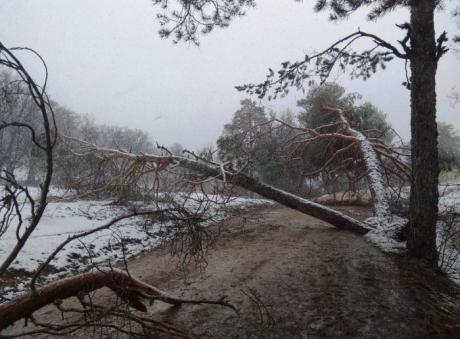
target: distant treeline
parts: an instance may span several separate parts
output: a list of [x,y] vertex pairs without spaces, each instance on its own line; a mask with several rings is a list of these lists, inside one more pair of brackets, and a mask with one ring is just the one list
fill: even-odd
[[[136,129],[98,124],[91,117],[76,113],[55,102],[52,102],[58,133],[57,145],[54,155],[54,167],[53,184],[60,187],[84,189],[85,187],[78,187],[79,183],[86,185],[91,184],[86,179],[90,173],[96,170],[99,160],[90,155],[76,154],[74,150],[75,145],[67,137],[81,139],[102,146],[126,150],[137,153],[141,152],[148,153],[154,152],[155,148],[152,139],[146,132]],[[23,83],[12,78],[11,74],[3,71],[0,75],[0,120],[7,122],[20,122],[22,126],[0,129],[0,168],[9,173],[13,174],[25,184],[34,185],[40,182],[39,178],[43,173],[43,160],[36,146],[30,138],[30,129],[23,127],[29,124],[36,132],[36,138],[40,141],[41,122],[39,112],[28,95]],[[115,166],[96,178],[101,182],[115,175],[120,170]],[[99,183],[91,182],[92,188],[97,187]]]
[[[339,190],[354,180],[352,172],[337,178],[337,173],[322,171],[314,172],[339,149],[344,147],[340,142],[320,141],[303,148],[290,141],[299,130],[295,128],[322,128],[322,133],[328,130],[321,127],[334,122],[322,109],[324,104],[341,108],[352,126],[373,138],[378,138],[388,144],[396,142],[405,145],[397,137],[383,112],[369,102],[362,102],[359,93],[346,93],[344,88],[336,84],[328,84],[313,88],[298,103],[299,113],[295,114],[290,110],[281,113],[270,111],[261,105],[249,99],[241,101],[241,106],[234,114],[232,121],[224,126],[221,136],[217,141],[217,152],[213,152],[210,146],[196,152],[202,156],[217,161],[230,162],[234,167],[277,187],[304,195],[316,195]],[[118,174],[126,169],[124,161],[114,162],[101,173],[93,175],[99,168],[100,160],[93,155],[79,153],[69,137],[86,141],[101,146],[124,150],[135,153],[158,153],[157,149],[150,135],[138,129],[98,124],[91,117],[76,113],[53,101],[53,106],[58,133],[53,181],[55,186],[83,192],[100,188]],[[5,71],[0,76],[0,122],[19,122],[22,126],[0,129],[0,169],[15,175],[23,184],[36,185],[43,174],[43,160],[29,135],[30,131],[25,125],[31,126],[37,133],[36,138],[40,141],[40,116],[22,83]],[[439,123],[440,162],[442,170],[451,170],[460,166],[460,137],[451,125]],[[274,128],[270,121],[277,119],[294,128]],[[180,154],[185,147],[177,144],[171,147],[170,152]],[[122,191],[134,191],[134,187],[117,187]],[[336,161],[342,161],[347,155],[346,151]],[[155,179],[147,176],[146,181]]]

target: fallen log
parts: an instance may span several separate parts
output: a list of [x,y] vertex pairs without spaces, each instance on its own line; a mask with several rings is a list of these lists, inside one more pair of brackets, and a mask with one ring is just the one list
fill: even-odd
[[[204,177],[210,177],[239,186],[283,205],[324,221],[338,228],[350,231],[359,234],[367,234],[371,229],[368,225],[333,209],[268,185],[255,178],[249,176],[241,172],[234,172],[226,170],[223,165],[207,162],[199,159],[195,159],[172,155],[138,154],[131,153],[121,150],[102,147],[75,138],[65,137],[69,140],[78,142],[84,149],[84,153],[93,153],[94,155],[108,159],[124,159],[133,162],[132,169],[137,164],[139,168],[144,168],[146,164],[151,164],[149,171],[160,172],[174,166],[178,166],[198,173]],[[133,177],[133,171],[131,171],[129,176]]]
[[10,301],[0,304],[0,330],[4,329],[21,319],[29,317],[36,311],[59,300],[63,300],[72,297],[97,290],[103,287],[109,288],[132,307],[142,312],[146,312],[147,308],[141,299],[159,300],[172,305],[177,306],[183,304],[211,304],[223,306],[231,308],[236,311],[235,307],[224,301],[225,297],[215,301],[209,300],[193,300],[183,299],[172,296],[161,290],[136,278],[124,271],[113,268],[108,269],[92,269],[91,271],[52,282],[37,290],[35,292],[31,291]]
[[[225,181],[236,185],[256,193],[264,197],[296,210],[324,221],[338,228],[351,231],[358,234],[366,234],[371,230],[366,224],[333,209],[268,185],[243,173],[233,173],[226,171],[225,176]],[[173,157],[172,160],[178,163],[180,167],[195,171],[205,176],[212,177],[219,179],[224,180],[224,176],[221,172],[221,169],[203,162],[191,159],[178,157]]]

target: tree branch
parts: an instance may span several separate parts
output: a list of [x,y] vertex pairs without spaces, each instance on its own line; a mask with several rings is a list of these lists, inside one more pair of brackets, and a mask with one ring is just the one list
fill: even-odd
[[[267,198],[304,213],[325,221],[336,227],[354,232],[358,234],[365,234],[370,230],[367,225],[359,221],[327,207],[278,189],[264,183],[241,172],[234,172],[224,168],[225,174],[225,179],[227,183],[233,184],[257,193]],[[156,167],[159,167],[158,163],[163,165],[167,163],[169,167],[178,166],[197,172],[206,177],[212,177],[220,180],[224,180],[224,177],[221,166],[206,162],[173,155],[163,156],[144,154],[137,155],[119,150],[115,150],[107,148],[102,148],[90,143],[82,141],[82,144],[85,150],[101,157],[107,157],[111,158],[115,157],[135,161],[142,161],[154,163]],[[162,170],[166,170],[168,166],[162,166]]]
[[[310,85],[315,77],[319,77],[321,85],[326,81],[332,71],[337,64],[344,72],[347,66],[352,68],[350,74],[354,77],[361,77],[367,79],[375,72],[378,65],[384,68],[386,63],[392,60],[393,56],[405,60],[409,59],[409,55],[401,51],[395,46],[374,34],[369,33],[358,30],[358,31],[348,35],[334,43],[324,50],[311,56],[305,55],[304,60],[292,63],[288,61],[282,63],[276,77],[274,71],[270,69],[265,81],[258,84],[247,84],[240,86],[235,86],[237,90],[246,92],[251,95],[256,94],[260,99],[266,96],[270,88],[274,87],[273,94],[268,96],[268,100],[276,99],[278,95],[285,96],[288,92],[288,87],[296,86],[299,90],[303,88],[303,84],[306,80]],[[371,39],[375,45],[361,53],[357,53],[349,50],[350,46],[360,39]]]
[[142,301],[143,298],[155,300],[160,300],[166,303],[177,306],[184,304],[207,304],[218,305],[230,308],[236,310],[234,306],[225,301],[225,297],[215,300],[195,300],[183,299],[172,296],[155,287],[135,278],[127,272],[112,268],[110,269],[96,269],[51,283],[38,290],[37,293],[31,292],[5,303],[0,304],[0,329],[4,329],[13,324],[20,319],[29,317],[37,310],[56,301],[79,295],[97,290],[103,287],[108,287],[122,299],[127,302],[133,308],[142,312],[146,312],[147,308]]

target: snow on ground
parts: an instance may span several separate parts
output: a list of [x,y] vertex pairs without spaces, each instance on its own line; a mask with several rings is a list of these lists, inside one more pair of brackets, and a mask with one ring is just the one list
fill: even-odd
[[[446,225],[444,222],[438,222],[437,233],[437,243],[439,255],[439,266],[442,270],[448,274],[451,279],[460,285],[460,245],[458,235],[456,239],[445,235]],[[458,224],[456,228],[460,227]]]
[[[394,253],[398,253],[406,250],[406,243],[398,241],[398,235],[407,223],[407,219],[391,214],[387,195],[380,165],[375,152],[372,146],[365,135],[353,129],[360,141],[360,145],[370,181],[371,188],[374,194],[374,217],[368,218],[365,222],[373,229],[365,236],[372,242],[386,252]],[[455,281],[460,284],[460,241],[459,236],[452,237],[452,229],[448,229],[447,224],[439,221],[437,228],[437,244],[440,255],[439,262],[439,266]],[[460,214],[460,182],[459,178],[453,178],[444,182],[439,185],[439,211],[441,214],[452,213],[456,213]],[[402,199],[408,200],[410,193],[408,186],[402,193]],[[458,230],[460,225],[456,225],[454,229]]]
[[[460,285],[460,242],[459,237],[450,239],[446,242],[446,224],[443,222],[438,222],[437,229],[437,245],[440,253],[439,264],[442,269],[448,274],[450,278]],[[377,217],[367,218],[366,223],[375,228],[365,236],[384,251],[391,253],[398,253],[406,251],[406,242],[397,242],[397,232],[407,223],[407,219],[393,215],[391,221],[385,232],[378,228],[379,223]],[[439,213],[455,213],[460,214],[460,179],[458,178],[439,184]],[[404,198],[409,199],[409,187],[404,192]],[[456,229],[459,230],[460,225],[456,225]]]
[[[95,228],[102,225],[114,217],[119,216],[126,212],[126,208],[110,205],[110,201],[78,201],[74,202],[50,202],[40,223],[12,266],[13,269],[32,271],[37,268],[39,262],[43,262],[56,247],[69,236]],[[83,240],[88,249],[98,253],[99,260],[104,259],[104,247],[111,243],[114,231],[125,237],[141,241],[144,236],[135,225],[142,224],[141,218],[133,218],[133,220],[126,221],[114,226],[112,230],[106,230],[89,236]],[[69,244],[51,264],[58,270],[69,264],[71,256],[85,256],[87,250],[81,242],[75,242]],[[11,226],[1,240],[0,255],[0,261],[9,253],[16,243],[15,228]]]
[[375,244],[385,252],[392,253],[400,253],[406,250],[406,242],[400,242],[397,235],[398,231],[402,229],[407,222],[407,219],[400,217],[396,215],[392,215],[388,220],[385,228],[380,227],[381,225],[380,220],[376,217],[372,217],[365,220],[366,224],[374,228],[366,234],[367,239],[368,239]]
[[439,208],[440,212],[449,211],[455,211],[456,213],[460,213],[460,180],[457,182],[444,183],[439,186],[439,192],[440,196],[439,203]]
[[[161,224],[149,222],[145,217],[135,217],[121,221],[109,229],[100,231],[70,243],[63,249],[51,263],[53,270],[48,276],[49,280],[63,276],[70,272],[83,271],[93,264],[99,264],[108,265],[123,258],[123,252],[128,257],[155,246],[159,243],[166,227],[171,225],[170,220]],[[32,272],[38,267],[40,263],[46,260],[53,250],[70,236],[99,227],[114,218],[129,212],[129,207],[112,204],[109,200],[79,200],[75,201],[51,201],[48,205],[42,220],[25,246],[11,266],[12,269],[21,270]],[[216,196],[209,196],[214,202],[206,212],[213,216],[213,220],[222,220],[230,215],[230,210],[238,209],[242,210],[256,206],[271,204],[268,200],[261,199],[233,198],[227,203],[225,209],[221,204],[224,198]],[[10,227],[0,239],[0,263],[4,260],[16,243],[15,227]],[[200,208],[200,202],[204,196],[195,193],[191,199],[186,201],[185,206],[193,211]],[[144,209],[156,209],[152,206],[137,204]],[[24,208],[23,215],[30,215],[30,209]],[[18,292],[17,289],[5,295],[10,297]],[[179,195],[175,197],[176,202],[186,198]],[[52,195],[64,193],[53,189]],[[22,284],[18,290],[22,290],[26,285]],[[40,192],[34,191],[34,196]]]
[[[437,230],[437,238],[438,246],[440,249],[440,266],[446,268],[449,275],[456,283],[460,285],[460,234],[457,234],[456,237],[448,236],[449,241],[445,242],[445,233],[460,232],[460,224],[456,224],[455,229],[447,229],[445,223],[439,222]],[[439,187],[439,192],[440,196],[439,203],[439,209],[440,213],[454,213],[460,216],[460,178],[454,178],[442,183]],[[457,217],[457,223],[460,222],[460,217]]]

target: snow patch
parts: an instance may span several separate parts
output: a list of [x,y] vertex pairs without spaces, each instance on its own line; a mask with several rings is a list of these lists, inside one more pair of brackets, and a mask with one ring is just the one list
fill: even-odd
[[[131,257],[147,249],[157,246],[164,237],[168,227],[174,226],[171,221],[156,222],[144,217],[135,217],[121,221],[110,228],[69,243],[63,249],[51,262],[51,272],[46,278],[46,282],[65,276],[70,272],[74,273],[84,271],[95,265],[109,265],[126,257]],[[130,209],[126,206],[115,205],[110,201],[82,200],[78,201],[53,201],[49,203],[40,223],[12,265],[10,269],[32,272],[38,268],[59,245],[69,237],[95,228],[103,225],[114,218],[128,213]],[[211,216],[213,221],[221,221],[229,217],[233,210],[273,204],[273,202],[263,199],[254,199],[234,197],[231,198],[213,195],[206,196],[206,201],[212,200],[211,204],[203,207],[204,195],[197,193],[189,195],[183,194],[174,195],[175,203],[179,203],[192,212],[204,212]],[[0,239],[0,263],[4,260],[16,243],[15,228],[13,224]],[[26,280],[13,289],[2,291],[1,296],[10,298],[18,293],[27,289]],[[171,205],[171,201],[165,198],[165,202],[153,206],[143,203],[137,203],[136,207],[144,209],[164,208]],[[30,208],[26,205],[23,210],[23,218],[31,216]],[[212,222],[208,221],[204,226]]]
[[373,229],[365,235],[370,241],[376,245],[385,252],[392,253],[403,253],[406,249],[406,242],[398,241],[399,236],[399,232],[403,229],[406,224],[408,220],[406,218],[402,218],[396,215],[392,215],[385,226],[386,227],[381,227],[381,221],[376,217],[372,217],[365,220],[366,224],[370,225]]

